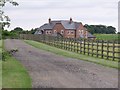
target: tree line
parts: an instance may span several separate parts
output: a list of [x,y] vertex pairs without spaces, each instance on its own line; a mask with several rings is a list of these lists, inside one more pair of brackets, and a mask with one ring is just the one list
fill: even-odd
[[15,27],[17,28],[13,28],[15,29],[10,31],[2,29],[2,37],[3,39],[8,38],[18,38],[20,34],[34,34],[36,32],[37,28],[29,30],[23,30],[23,29],[19,27]]
[[[91,25],[85,24],[84,27],[86,27],[90,33],[95,34],[116,34],[116,28],[111,26],[99,25]],[[37,30],[38,28],[33,29],[29,30],[24,30],[20,27],[18,27],[14,28],[14,29],[10,31],[6,30],[2,30],[2,36],[3,38],[10,37],[18,37],[20,33],[21,34],[34,34]],[[120,32],[117,33],[120,34]]]
[[84,27],[86,27],[90,33],[95,34],[115,34],[116,32],[116,28],[112,26],[98,25],[91,25],[85,24]]

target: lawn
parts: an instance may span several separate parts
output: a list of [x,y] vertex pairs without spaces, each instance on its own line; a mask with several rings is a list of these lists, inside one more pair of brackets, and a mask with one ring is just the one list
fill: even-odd
[[2,53],[2,40],[0,40],[0,53]]
[[0,90],[2,87],[2,40],[0,40]]
[[42,43],[30,40],[25,40],[25,42],[37,48],[51,52],[56,54],[68,57],[73,58],[74,58],[87,61],[96,63],[106,66],[116,68],[118,68],[118,62],[106,60],[92,57],[80,54],[79,54],[72,52],[60,49],[47,45]]
[[120,41],[120,34],[93,34],[95,35],[97,39],[104,40],[118,40],[119,39]]
[[27,70],[23,67],[21,63],[9,54],[7,53],[5,53],[5,61],[2,61],[2,88],[31,88],[32,87],[31,83],[31,79],[29,75],[28,74]]

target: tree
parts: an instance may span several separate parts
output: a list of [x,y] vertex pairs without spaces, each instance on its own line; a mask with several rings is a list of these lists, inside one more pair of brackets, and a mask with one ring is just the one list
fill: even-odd
[[0,29],[5,29],[3,28],[7,25],[9,28],[10,24],[10,18],[6,15],[4,15],[4,11],[2,9],[6,4],[8,2],[12,4],[14,6],[20,5],[18,3],[12,0],[0,0]]
[[24,30],[20,27],[16,27],[16,29],[15,27],[13,31],[22,31]]
[[116,28],[112,27],[112,26],[98,25],[91,25],[85,24],[84,27],[86,27],[90,33],[95,34],[95,33],[102,34],[115,34],[116,32]]
[[11,32],[6,30],[2,30],[2,37],[3,39],[8,38],[17,38],[18,36],[19,35],[15,32]]
[[112,27],[113,26],[108,26],[107,29],[110,34],[115,34],[116,32],[116,28]]
[[39,28],[34,28],[36,29],[31,29],[29,32],[29,34],[34,34],[37,30]]
[[120,32],[116,33],[119,34],[120,34]]
[[14,30],[9,31],[17,34],[22,34],[23,33],[23,29],[19,27],[15,27],[17,28],[14,28]]

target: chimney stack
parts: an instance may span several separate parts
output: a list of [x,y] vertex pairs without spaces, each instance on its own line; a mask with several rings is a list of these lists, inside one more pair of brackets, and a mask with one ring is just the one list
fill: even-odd
[[49,23],[51,23],[51,18],[49,18]]
[[72,22],[72,18],[70,18],[70,25]]

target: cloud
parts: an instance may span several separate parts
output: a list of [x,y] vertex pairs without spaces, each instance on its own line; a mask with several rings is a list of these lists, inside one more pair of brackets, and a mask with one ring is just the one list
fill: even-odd
[[38,27],[43,24],[49,21],[46,20],[50,17],[54,20],[56,19],[60,20],[69,19],[70,17],[74,18],[72,19],[79,22],[83,22],[85,24],[102,24],[115,26],[117,28],[118,13],[117,10],[118,0],[15,0],[18,1],[19,5],[18,7],[12,7],[12,5],[7,4],[5,8],[4,9],[6,13],[11,19],[11,28],[9,29],[12,29],[18,26],[20,26],[24,28],[25,29],[29,29],[33,28]]

